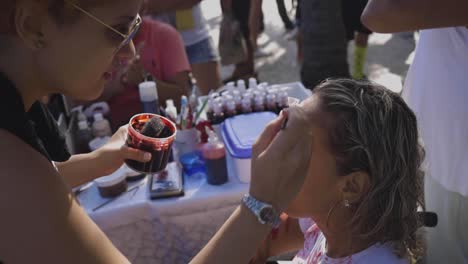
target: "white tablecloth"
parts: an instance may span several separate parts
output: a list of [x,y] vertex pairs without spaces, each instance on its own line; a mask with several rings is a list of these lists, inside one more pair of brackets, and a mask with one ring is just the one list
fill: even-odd
[[172,264],[187,263],[195,256],[221,226],[239,204],[243,195],[248,192],[248,185],[231,180],[226,184],[219,186],[208,185],[202,178],[186,178],[185,185],[185,196],[176,198],[169,198],[157,200],[150,200],[148,194],[148,187],[146,182],[135,192],[129,192],[123,195],[118,199],[95,211],[91,210],[107,200],[100,197],[97,188],[93,186],[82,193],[78,197],[82,205],[96,223],[106,234],[120,251],[133,263],[168,263]]

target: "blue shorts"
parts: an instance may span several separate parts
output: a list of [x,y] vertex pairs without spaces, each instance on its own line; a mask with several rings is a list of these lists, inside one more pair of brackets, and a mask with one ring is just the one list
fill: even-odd
[[187,46],[185,47],[188,58],[190,64],[196,64],[210,62],[219,60],[219,58],[217,50],[215,49],[213,41],[211,37],[209,37],[192,45]]

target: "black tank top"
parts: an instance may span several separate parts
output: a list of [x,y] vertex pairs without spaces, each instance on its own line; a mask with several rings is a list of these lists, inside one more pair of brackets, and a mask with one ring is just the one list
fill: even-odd
[[5,129],[16,136],[29,145],[49,160],[52,161],[62,162],[68,160],[70,155],[65,142],[65,137],[61,134],[57,125],[53,117],[46,107],[46,106],[39,102],[35,102],[28,112],[25,112],[24,104],[20,95],[13,84],[4,74],[0,73],[0,129]]

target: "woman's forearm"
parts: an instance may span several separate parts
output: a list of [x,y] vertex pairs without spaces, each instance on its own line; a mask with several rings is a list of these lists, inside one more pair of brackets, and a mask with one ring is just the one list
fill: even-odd
[[243,205],[240,205],[215,235],[190,263],[193,264],[214,264],[220,263],[229,264],[248,263],[255,253],[257,249],[271,229],[269,226],[260,224],[252,212]]
[[90,152],[92,153],[73,155],[67,162],[56,163],[58,170],[60,174],[65,180],[70,187],[73,188],[93,180],[98,177],[103,176],[101,171],[96,161],[95,152]]
[[459,26],[464,26],[468,25],[468,17],[467,13],[468,7],[468,0],[377,0],[369,0],[361,18],[362,22],[373,31],[386,33],[395,32],[410,31],[422,29]]

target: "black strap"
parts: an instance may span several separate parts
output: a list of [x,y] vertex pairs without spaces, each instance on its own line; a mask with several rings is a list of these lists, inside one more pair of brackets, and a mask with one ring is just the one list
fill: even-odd
[[69,159],[70,155],[66,145],[64,136],[61,134],[55,121],[50,113],[42,103],[38,102],[34,103],[30,110],[26,114],[23,101],[15,87],[4,75],[0,73],[0,129],[4,129],[15,135],[28,144],[37,151],[50,160],[61,162]]

